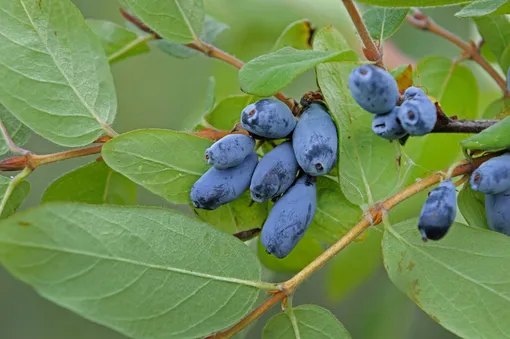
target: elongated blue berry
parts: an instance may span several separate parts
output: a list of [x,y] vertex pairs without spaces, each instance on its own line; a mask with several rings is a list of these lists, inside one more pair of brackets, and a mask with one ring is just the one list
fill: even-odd
[[190,197],[194,207],[209,210],[213,210],[222,205],[237,199],[249,186],[252,174],[258,162],[258,157],[256,153],[252,151],[239,165],[223,170],[219,170],[214,167],[210,169],[197,180],[191,189]]
[[319,176],[328,174],[334,166],[337,158],[338,142],[338,136],[336,127],[330,115],[326,110],[326,107],[318,103],[312,103],[302,114],[292,136],[292,143],[295,155],[299,165],[307,173],[314,176]]
[[373,65],[363,65],[354,69],[349,76],[348,83],[352,95],[356,102],[365,110],[371,113],[378,114],[383,114],[392,110],[397,104],[399,97],[398,85],[392,75],[386,71]]
[[402,126],[410,135],[417,136],[424,135],[431,132],[436,124],[437,116],[435,105],[421,89],[414,87],[409,87],[404,94],[405,98],[407,92],[407,97],[401,105],[398,114]]
[[313,219],[316,209],[316,191],[315,178],[305,174],[299,177],[295,182],[274,205],[262,229],[261,236],[261,241],[267,252],[274,255],[279,258],[284,258],[290,253],[301,239]]
[[294,129],[297,122],[290,109],[287,105],[280,101],[275,99],[263,99],[247,106],[241,113],[241,124],[245,129],[255,135],[262,137],[274,139],[282,138],[288,136]]
[[205,151],[205,157],[208,163],[218,169],[224,169],[236,166],[239,164],[254,150],[255,142],[253,138],[249,136],[241,134],[230,134],[217,141]]
[[505,153],[503,155],[490,159],[485,162],[477,169],[473,172],[470,179],[470,183],[473,190],[481,192],[485,194],[496,194],[501,193],[510,189],[510,153]]
[[385,114],[381,114],[375,115],[372,124],[372,129],[374,133],[386,139],[391,140],[399,139],[406,135],[407,133],[402,126],[398,117],[398,114],[400,107],[396,106],[389,113]]
[[503,234],[510,236],[510,190],[509,190],[493,195],[489,194],[485,195],[485,204],[487,221],[490,229]]
[[262,202],[280,195],[290,187],[294,181],[299,168],[292,145],[291,141],[287,141],[279,145],[262,157],[253,174],[250,187],[251,196],[254,201]]
[[451,180],[446,180],[430,192],[426,201],[422,208],[419,220],[418,227],[424,241],[428,239],[434,240],[438,240],[444,237],[453,223],[456,215],[456,192],[455,187]]

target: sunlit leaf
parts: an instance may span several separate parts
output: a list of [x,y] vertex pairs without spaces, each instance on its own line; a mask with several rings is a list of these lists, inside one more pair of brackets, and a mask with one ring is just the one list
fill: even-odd
[[304,19],[303,20],[299,20],[289,24],[280,35],[274,45],[271,51],[275,51],[287,46],[289,46],[298,49],[311,49],[311,39],[313,32],[311,24],[308,20]]

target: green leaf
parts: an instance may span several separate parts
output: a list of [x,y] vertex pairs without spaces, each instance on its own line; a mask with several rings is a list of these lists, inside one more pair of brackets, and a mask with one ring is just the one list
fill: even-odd
[[199,35],[203,26],[205,14],[203,6],[203,0],[125,0],[135,14],[148,26],[164,38],[173,42],[183,44],[193,42]]
[[173,203],[180,204],[189,203],[189,195],[191,187],[200,176],[209,169],[204,157],[205,149],[212,145],[211,141],[182,132],[154,129],[138,130],[126,133],[107,142],[102,149],[102,156],[107,165],[115,171],[120,173],[143,187]]
[[50,203],[18,214],[2,222],[0,226],[0,261],[14,276],[34,287],[39,294],[61,306],[69,309],[88,319],[102,324],[134,338],[192,338],[201,337],[227,327],[241,319],[251,308],[257,297],[261,268],[254,254],[240,241],[192,218],[168,209],[59,203]]
[[284,313],[277,314],[269,320],[264,328],[262,338],[265,339],[297,339],[301,338],[306,339],[310,338],[317,339],[349,339],[352,337],[334,315],[327,309],[314,305],[302,305],[293,309],[293,314],[297,328],[299,333],[295,333],[291,320],[288,314]]
[[77,8],[68,0],[20,1],[0,0],[0,11],[2,15],[0,26],[0,101],[19,120],[37,133],[55,143],[65,146],[82,146],[90,143],[110,129],[108,125],[113,122],[117,108],[115,89],[107,60],[100,42],[88,26]]
[[136,185],[128,179],[120,174],[113,171],[103,162],[93,162],[65,174],[53,182],[46,190],[41,202],[62,201],[80,202],[92,204],[101,204],[134,205],[136,202]]
[[505,49],[501,55],[499,63],[504,73],[506,69],[506,71],[507,73],[510,68],[510,43]]
[[333,259],[331,264],[327,267],[326,278],[328,300],[338,302],[346,296],[354,289],[371,277],[380,266],[381,262],[381,232],[375,229],[367,231],[366,238],[364,241],[352,243]]
[[[31,132],[29,128],[23,124],[8,111],[5,107],[0,104],[0,121],[2,122],[6,129],[10,138],[12,139],[17,146],[22,146],[26,144],[30,138]],[[10,151],[5,140],[3,137],[3,134],[0,134],[0,155],[3,155]]]
[[487,129],[486,129],[479,133],[474,135],[467,139],[461,141],[461,145],[465,148],[472,150],[476,150],[495,151],[503,149],[510,147],[510,135],[508,132],[510,129],[510,116],[507,117]]
[[[14,214],[27,196],[30,190],[30,185],[28,181],[21,181],[14,189],[12,193],[8,199],[0,217],[1,219],[6,218]],[[4,196],[9,185],[11,181],[8,177],[0,176],[0,200]]]
[[448,6],[457,4],[466,3],[466,0],[361,0],[360,3],[363,3],[376,6],[389,7],[403,8],[416,7],[435,7]]
[[288,272],[293,273],[301,270],[310,263],[323,252],[322,246],[307,233],[299,242],[295,248],[291,251],[289,255],[282,259],[279,259],[272,255],[267,253],[259,238],[257,242],[257,251],[260,262],[269,269],[276,272]]
[[330,178],[324,177],[317,177],[317,207],[315,215],[307,234],[315,239],[329,243],[333,243],[346,233],[361,219],[362,211],[360,207],[350,202],[343,194],[338,183]]
[[210,112],[206,114],[205,119],[209,124],[218,129],[223,130],[229,130],[233,128],[235,124],[239,122],[242,110],[248,105],[258,100],[258,97],[251,95],[233,95],[235,96],[230,96],[222,100],[218,103],[215,106]]
[[147,37],[138,35],[132,31],[114,23],[109,21],[88,19],[87,22],[89,26],[99,39],[102,44],[109,62],[112,63],[122,60],[128,57],[133,56],[147,52],[150,50],[147,44]]
[[377,7],[369,7],[363,14],[363,19],[373,40],[383,40],[388,38],[396,32],[404,20],[409,10],[407,9],[396,9]]
[[[456,115],[461,119],[476,119],[479,114],[479,91],[478,82],[470,68],[455,62],[449,58],[438,56],[425,57],[415,67],[415,83],[420,85],[428,94],[439,101],[444,112],[448,115]],[[406,144],[406,151],[416,165],[410,173],[408,183],[426,174],[427,170],[435,170],[446,168],[462,156],[461,149],[457,144],[466,136],[461,134],[448,134],[434,133],[421,137],[410,138]],[[437,152],[440,148],[441,152]]]
[[463,8],[458,12],[454,16],[461,17],[475,17],[487,15],[492,13],[495,11],[507,2],[507,0],[475,0]]
[[[175,57],[180,58],[188,58],[193,56],[199,53],[199,52],[186,46],[182,44],[176,43],[165,39],[161,39],[152,41],[151,44],[156,46],[166,53]],[[230,27],[223,23],[218,21],[211,17],[206,15],[203,25],[203,28],[200,34],[200,40],[206,43],[213,43],[217,37],[219,35],[224,31]]]
[[510,290],[510,237],[494,232],[456,223],[453,224],[449,232],[441,241],[424,243],[417,229],[417,219],[413,219],[394,225],[386,225],[383,242],[383,256],[386,269],[390,278],[396,286],[409,296],[415,303],[444,328],[463,338],[508,338],[510,331]]
[[[476,23],[479,32],[483,38],[485,43],[493,53],[501,67],[502,65],[503,55],[510,44],[510,20],[505,16],[486,16],[473,19]],[[506,58],[504,62],[506,63]]]
[[483,117],[485,119],[501,119],[505,117],[510,115],[510,98],[499,98],[501,99],[497,99],[488,105],[484,112]]
[[306,50],[307,49],[311,49],[311,38],[314,30],[312,29],[310,21],[306,19],[302,19],[289,24],[280,35],[271,50],[276,51],[284,47],[290,46],[296,49]]
[[343,61],[353,64],[357,61],[357,54],[346,46],[342,50],[328,51],[320,51],[298,50],[291,47],[285,47],[276,52],[260,56],[252,60],[244,65],[239,72],[239,81],[243,92],[260,96],[270,96],[276,93],[294,80],[299,75],[319,64],[336,61],[339,62]]
[[256,203],[251,206],[252,200],[248,191],[239,198],[232,202],[211,211],[200,209],[193,209],[198,217],[198,218],[219,229],[230,234],[233,234],[242,231],[262,227],[263,224],[268,214],[268,210],[267,203]]
[[488,229],[485,207],[485,198],[484,194],[479,192],[473,191],[468,181],[463,186],[462,190],[459,193],[457,199],[457,205],[463,216],[469,225],[475,227]]
[[[362,109],[351,96],[347,81],[349,74],[356,65],[343,63],[329,63],[320,65],[316,69],[319,86],[336,121],[340,139],[338,164],[340,174],[338,178],[343,192],[348,200],[355,204],[360,205],[367,203],[371,204],[388,196],[390,192],[398,190],[398,181],[400,168],[398,143],[391,143],[379,137],[373,133],[371,127],[373,116]],[[314,49],[324,51],[345,49],[348,45],[342,35],[332,27],[326,27],[317,34],[314,40]]]

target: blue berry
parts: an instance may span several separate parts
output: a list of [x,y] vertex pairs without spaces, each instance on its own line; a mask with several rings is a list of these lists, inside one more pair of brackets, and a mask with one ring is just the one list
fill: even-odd
[[438,240],[444,237],[453,223],[456,216],[456,192],[455,187],[451,180],[446,180],[430,192],[425,204],[423,205],[419,219],[418,228],[424,241],[428,239],[434,240]]
[[230,134],[217,141],[205,151],[205,157],[208,163],[218,169],[225,169],[236,166],[239,164],[254,150],[255,142],[253,138],[249,136],[241,134]]
[[287,105],[280,101],[275,99],[262,99],[244,108],[241,114],[241,123],[244,128],[251,133],[258,136],[273,139],[283,138],[289,135],[294,129],[297,122],[290,109]]
[[509,190],[493,195],[489,194],[485,195],[485,204],[487,221],[490,229],[503,234],[510,236],[510,190]]
[[348,84],[352,95],[355,100],[362,108],[371,113],[378,114],[383,114],[389,112],[395,107],[399,99],[398,85],[392,75],[386,71],[373,65],[363,65],[354,69],[350,74],[348,80]]
[[292,137],[292,142],[295,155],[299,165],[307,173],[314,176],[319,176],[328,174],[334,166],[337,158],[338,144],[338,134],[334,123],[330,115],[326,110],[326,107],[318,103],[312,103],[301,115]]
[[406,90],[405,97],[407,92],[407,98],[400,107],[398,115],[402,126],[409,134],[409,135],[418,136],[424,135],[431,132],[436,124],[437,116],[435,104],[429,99],[421,89],[415,87],[411,87]]
[[408,100],[412,99],[416,96],[420,97],[424,97],[428,96],[424,93],[424,91],[417,87],[416,87],[410,86],[412,87],[407,88],[404,93],[404,100]]
[[304,235],[314,216],[316,209],[316,189],[315,178],[304,174],[297,179],[294,184],[288,190],[274,205],[262,229],[261,236],[261,241],[267,252],[274,255],[279,258],[284,258],[291,252]]
[[398,117],[398,113],[400,108],[396,105],[389,113],[385,114],[381,114],[375,115],[372,124],[372,129],[374,133],[386,139],[391,140],[399,139],[406,135],[407,133],[403,128]]
[[503,155],[490,159],[485,162],[477,169],[473,172],[470,179],[470,183],[473,190],[481,192],[485,194],[496,194],[501,193],[510,189],[510,153],[505,153]]
[[289,140],[279,145],[262,157],[255,170],[252,177],[250,186],[251,196],[254,201],[262,202],[280,195],[290,187],[294,181],[299,167],[295,157],[292,145]]
[[191,188],[190,198],[195,208],[199,208],[209,210],[213,210],[224,204],[231,202],[240,197],[245,190],[249,187],[251,177],[258,162],[258,157],[256,153],[252,151],[239,165],[223,170],[219,170],[213,167],[200,177]]

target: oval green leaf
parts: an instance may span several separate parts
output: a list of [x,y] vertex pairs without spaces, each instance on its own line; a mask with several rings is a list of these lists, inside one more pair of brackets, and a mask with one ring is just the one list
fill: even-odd
[[[492,51],[498,63],[502,66],[503,57],[505,50],[510,44],[510,21],[506,16],[500,15],[502,16],[487,16],[474,18],[476,24],[479,32],[488,48]],[[507,64],[506,59],[503,63]]]
[[508,0],[475,0],[468,5],[464,7],[458,12],[454,16],[461,17],[475,17],[484,16],[490,14],[494,12],[504,5]]
[[259,238],[257,242],[257,251],[260,262],[269,269],[276,272],[286,272],[293,273],[298,272],[313,261],[318,256],[323,252],[322,246],[315,240],[306,233],[304,237],[300,240],[295,248],[291,251],[289,255],[282,259],[280,259],[272,255],[267,253]]
[[89,26],[99,39],[102,44],[109,62],[110,63],[114,63],[122,60],[126,58],[147,52],[150,50],[147,44],[147,37],[138,35],[132,31],[112,22],[101,20],[95,20],[89,19],[87,22]]
[[202,30],[205,14],[203,6],[203,0],[125,0],[135,14],[148,26],[164,38],[170,41],[182,44],[193,42],[199,35]]
[[284,47],[289,46],[298,49],[306,50],[307,49],[311,49],[311,39],[313,31],[310,21],[303,19],[290,23],[279,36],[272,49],[272,51],[276,51]]
[[242,242],[201,222],[174,211],[156,208],[123,207],[62,203],[50,203],[13,216],[0,224],[0,261],[13,275],[34,287],[39,294],[61,306],[69,309],[88,319],[104,325],[137,339],[190,338],[201,337],[227,327],[241,319],[251,308],[258,295],[258,281],[261,275],[261,269],[256,257]]
[[[5,107],[0,104],[0,121],[2,122],[6,129],[10,138],[12,139],[17,146],[22,146],[27,143],[30,137],[31,133],[29,128],[23,124],[8,111]],[[0,155],[3,155],[9,151],[7,144],[1,133],[0,135]]]
[[372,39],[377,40],[383,40],[388,38],[396,32],[404,20],[409,10],[407,9],[396,9],[380,7],[369,7],[363,14],[363,20],[365,23]]
[[115,89],[107,60],[100,42],[88,26],[77,8],[68,0],[20,1],[0,0],[0,10],[3,14],[0,24],[0,78],[0,100],[10,112],[22,122],[37,133],[53,142],[65,146],[82,146],[90,143],[110,129],[108,125],[113,122],[117,108]]
[[485,207],[485,196],[483,193],[474,191],[471,187],[469,182],[466,182],[463,186],[462,190],[459,193],[457,199],[458,208],[469,225],[475,227],[487,229],[489,228],[487,223]]
[[[293,314],[281,313],[274,316],[269,320],[264,328],[262,338],[265,339],[297,339],[301,338],[305,339],[309,338],[318,339],[350,339],[351,337],[349,333],[333,314],[327,309],[314,305],[302,305],[293,309]],[[290,317],[293,317],[297,328],[294,327]]]
[[[30,190],[30,185],[28,181],[24,180],[19,183],[14,189],[9,197],[5,206],[0,216],[1,219],[6,218],[14,214],[20,206],[27,196]],[[7,189],[12,180],[7,177],[0,175],[0,199],[3,199]]]
[[225,130],[231,130],[234,126],[234,125],[240,121],[240,116],[243,109],[248,105],[259,99],[252,95],[236,95],[234,96],[230,96],[217,103],[211,111],[205,115],[205,119],[209,124],[218,129]]
[[[320,64],[316,69],[318,82],[327,103],[336,121],[340,139],[338,163],[340,175],[338,179],[341,185],[341,189],[349,201],[357,205],[371,204],[388,196],[390,192],[398,190],[398,183],[400,168],[400,157],[397,143],[391,143],[379,137],[373,133],[371,127],[373,116],[362,109],[351,96],[347,81],[351,70],[357,66],[353,63],[335,63]],[[314,49],[322,51],[339,50],[348,48],[348,44],[341,34],[332,27],[326,27],[316,35],[313,45]]]
[[507,132],[510,130],[510,116],[507,117],[485,130],[467,139],[461,141],[461,145],[465,148],[472,150],[478,150],[495,151],[503,149],[510,147],[510,133]]
[[352,203],[347,199],[341,190],[339,183],[327,177],[317,177],[317,209],[313,220],[307,232],[308,235],[317,240],[332,244],[351,229],[361,218],[362,214],[362,210],[359,206]]
[[52,182],[43,195],[42,202],[61,201],[80,202],[92,204],[101,204],[134,205],[136,202],[136,185],[131,181],[122,175],[112,170],[103,162],[98,161],[83,166],[65,174]]
[[383,256],[386,269],[390,278],[396,286],[409,296],[412,300],[432,318],[442,326],[462,338],[509,338],[510,328],[510,287],[510,237],[490,231],[455,223],[445,237],[439,241],[424,243],[417,229],[417,219],[413,219],[394,225],[386,225],[383,242]]
[[263,227],[262,226],[268,214],[268,203],[258,203],[252,204],[252,200],[249,192],[247,191],[239,198],[232,202],[225,205],[221,206],[215,210],[210,211],[201,209],[193,209],[198,217],[198,218],[219,229],[230,234],[232,234],[246,230]]
[[242,91],[246,93],[261,96],[270,96],[278,92],[294,80],[299,75],[319,64],[336,61],[339,62],[343,61],[353,64],[357,61],[357,56],[355,52],[344,47],[343,50],[327,51],[320,51],[298,50],[291,47],[285,47],[273,53],[260,56],[252,60],[244,65],[239,72],[239,79]]
[[102,147],[102,156],[107,165],[115,171],[120,173],[136,183],[161,196],[170,202],[178,204],[184,204],[189,202],[189,195],[192,185],[205,172],[209,169],[204,157],[205,149],[212,145],[211,141],[185,133],[167,130],[149,129],[134,131],[124,134],[109,141]]

